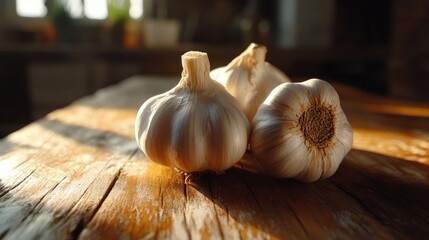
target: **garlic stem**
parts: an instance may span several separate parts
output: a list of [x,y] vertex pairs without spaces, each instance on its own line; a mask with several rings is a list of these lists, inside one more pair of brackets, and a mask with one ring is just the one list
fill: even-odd
[[182,74],[182,78],[180,81],[179,85],[189,89],[190,92],[200,92],[206,90],[208,85],[212,82],[209,75],[210,71],[210,65],[208,57],[206,53],[195,51],[191,51],[184,54],[181,59],[183,68]]
[[255,43],[251,43],[248,48],[237,57],[230,62],[227,66],[227,68],[233,67],[240,66],[247,68],[249,72],[253,73],[257,67],[263,65],[265,61],[265,58],[267,50],[265,46],[256,44]]

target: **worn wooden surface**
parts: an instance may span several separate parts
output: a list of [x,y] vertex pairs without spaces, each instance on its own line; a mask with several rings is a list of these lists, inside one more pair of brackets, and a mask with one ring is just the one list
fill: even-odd
[[336,86],[342,99],[342,105],[354,129],[354,145],[335,175],[327,180],[309,184],[287,179],[277,179],[263,176],[246,171],[246,164],[252,160],[251,154],[246,154],[242,163],[220,175],[207,174],[193,177],[185,182],[184,176],[172,169],[150,162],[136,146],[133,133],[136,111],[140,104],[150,96],[163,92],[176,84],[176,80],[136,77],[83,99],[64,109],[58,110],[3,139],[0,143],[0,237],[6,239],[169,239],[384,239],[428,239],[429,229],[429,105],[412,103],[379,97],[342,86]]

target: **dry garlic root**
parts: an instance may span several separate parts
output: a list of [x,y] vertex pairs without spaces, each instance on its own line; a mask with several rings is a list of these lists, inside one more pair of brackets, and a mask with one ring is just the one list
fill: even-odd
[[352,129],[340,105],[339,96],[331,85],[324,81],[316,79],[312,79],[301,83],[284,83],[275,88],[260,107],[253,120],[253,126],[250,143],[250,147],[260,165],[265,173],[279,177],[293,178],[307,182],[311,182],[327,178],[334,174],[344,157],[351,149],[353,137]]
[[244,52],[230,62],[227,66],[215,69],[209,75],[224,86],[230,94],[234,96],[238,101],[242,110],[245,114],[250,122],[251,122],[260,105],[274,88],[279,85],[286,82],[291,82],[285,74],[265,60],[267,50],[265,46],[252,43]]
[[211,171],[220,172],[225,170],[240,160],[246,150],[250,130],[247,118],[241,111],[235,99],[227,92],[223,86],[209,77],[210,67],[207,54],[200,52],[188,52],[182,56],[183,73],[178,85],[166,93],[155,96],[146,101],[141,107],[137,115],[135,125],[135,132],[137,143],[149,159],[166,166],[174,167],[184,172],[194,172]]

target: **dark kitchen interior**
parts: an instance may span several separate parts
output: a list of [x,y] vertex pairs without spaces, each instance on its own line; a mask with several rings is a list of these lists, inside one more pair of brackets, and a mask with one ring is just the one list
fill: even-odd
[[[268,47],[267,60],[285,72],[294,81],[315,77],[356,87],[370,92],[425,102],[429,99],[429,0],[378,0],[345,1],[335,0],[279,0],[273,1],[251,0],[212,0],[200,1],[196,0],[130,1],[141,6],[141,14],[133,18],[128,14],[129,4],[124,7],[111,7],[112,1],[107,1],[107,16],[89,17],[91,13],[81,10],[80,17],[71,17],[70,8],[64,7],[52,0],[43,1],[45,13],[39,17],[19,15],[16,0],[1,0],[0,5],[0,105],[0,138],[18,129],[56,109],[66,106],[75,100],[134,75],[176,75],[179,79],[181,70],[180,55],[189,50],[207,51],[213,68],[225,65],[253,41]],[[101,1],[79,1],[83,5]]]

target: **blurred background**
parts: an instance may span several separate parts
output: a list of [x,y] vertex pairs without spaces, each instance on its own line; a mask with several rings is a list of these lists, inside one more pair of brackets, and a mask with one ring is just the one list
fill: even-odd
[[0,138],[55,109],[62,107],[83,96],[94,93],[98,89],[118,82],[130,76],[139,74],[154,75],[175,75],[179,77],[181,71],[180,56],[189,49],[208,52],[212,68],[225,65],[253,41],[268,46],[267,60],[281,69],[294,80],[315,77],[338,82],[379,94],[429,102],[429,0],[364,0],[356,1],[334,0],[234,0],[50,0],[0,0]]

